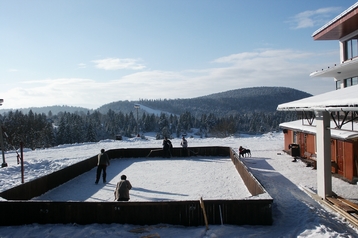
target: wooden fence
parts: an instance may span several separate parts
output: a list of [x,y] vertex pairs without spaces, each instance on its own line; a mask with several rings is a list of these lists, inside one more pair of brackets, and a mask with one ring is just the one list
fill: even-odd
[[[58,171],[7,190],[0,193],[0,196],[8,201],[0,201],[0,209],[1,213],[0,220],[0,225],[16,225],[36,223],[76,223],[80,224],[101,223],[124,223],[145,225],[162,223],[192,226],[205,225],[204,219],[199,201],[182,201],[148,202],[87,202],[73,201],[67,202],[45,201],[31,201],[32,197],[36,197],[96,167],[97,155]],[[205,200],[205,209],[209,224],[272,225],[272,204],[273,200],[268,194],[267,199],[258,198],[238,200]],[[266,192],[262,186],[242,162],[235,151],[228,147],[190,147],[191,154],[199,156],[230,156],[233,163],[251,194],[255,196]],[[154,157],[161,156],[162,151],[157,148],[130,148],[126,149],[116,149],[107,151],[111,159],[116,159],[134,157]],[[182,150],[174,147],[173,156],[182,156]]]

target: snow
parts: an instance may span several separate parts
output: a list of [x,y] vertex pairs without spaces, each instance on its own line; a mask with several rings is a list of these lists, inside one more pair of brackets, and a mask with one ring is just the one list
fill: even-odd
[[[337,127],[334,122],[335,121],[331,121],[330,124],[331,132],[331,136],[332,138],[343,139],[343,140],[348,139],[353,139],[357,137],[358,137],[358,123],[354,122],[350,122],[343,125],[341,129],[334,129]],[[280,128],[294,129],[297,130],[313,134],[316,134],[316,120],[312,121],[312,125],[308,125],[308,122],[305,120],[295,120],[297,121],[285,122],[280,124]]]
[[[134,187],[130,192],[131,201],[139,201],[198,200],[201,196],[205,199],[238,199],[252,196],[249,192],[232,163],[230,158],[210,157],[191,157],[189,158],[175,158],[171,159],[155,158],[146,159],[140,158],[133,158],[116,160],[112,160],[107,172],[107,179],[108,183],[96,185],[94,183],[94,176],[96,173],[96,168],[89,172],[77,177],[71,181],[35,199],[35,200],[74,201],[114,201],[113,191],[120,179],[120,175],[125,174]],[[92,186],[83,186],[83,184],[88,184],[90,180],[93,182]],[[208,171],[205,175],[200,171]],[[214,182],[207,183],[210,179]]]
[[[316,192],[316,171],[299,160],[292,163],[292,157],[282,152],[283,146],[283,133],[270,133],[260,136],[248,136],[242,135],[225,138],[187,138],[189,146],[230,146],[236,150],[240,145],[251,150],[253,156],[242,159],[273,199],[273,226],[258,226],[210,225],[207,231],[204,226],[200,227],[187,227],[164,224],[148,226],[142,226],[126,224],[92,224],[88,225],[68,224],[33,224],[21,226],[0,226],[0,237],[142,237],[148,236],[167,237],[204,237],[208,238],[227,237],[358,237],[358,230],[351,225],[341,216],[323,207],[303,191],[303,187]],[[148,160],[135,159],[113,160],[108,168],[108,175],[110,179],[107,184],[94,184],[95,169],[63,185],[67,189],[61,190],[62,185],[36,199],[78,200],[89,201],[93,199],[99,199],[103,201],[113,200],[113,185],[118,179],[117,175],[125,173],[132,184],[134,188],[130,191],[131,201],[145,199],[178,200],[201,196],[210,196],[207,191],[217,189],[204,186],[208,184],[215,186],[220,185],[220,193],[211,195],[212,197],[229,196],[237,196],[228,183],[233,178],[237,178],[231,161],[223,157],[192,157],[184,159],[176,158],[169,159],[157,158],[152,158]],[[136,138],[125,138],[121,141],[106,140],[95,143],[88,143],[69,145],[64,145],[53,148],[32,151],[27,149],[24,153],[25,163],[25,182],[34,179],[69,165],[88,158],[99,153],[100,149],[131,148],[156,148],[161,147],[161,140],[155,140],[154,136],[146,135],[147,140]],[[21,183],[20,165],[16,162],[16,153],[7,151],[6,156],[8,167],[0,169],[1,184],[1,191],[8,189]],[[358,190],[356,184],[350,184],[337,178],[333,177],[332,182],[333,191],[339,195],[357,203],[358,199]],[[197,174],[201,166],[205,166],[205,170],[212,170],[206,177],[200,173],[201,180],[196,187],[189,184],[193,181],[192,173]],[[79,184],[90,192],[77,196],[72,196],[71,187],[75,183]],[[145,175],[138,173],[138,168],[143,167],[153,169],[152,173]],[[181,139],[172,139],[173,147],[179,147]],[[162,179],[165,177],[173,178],[172,180],[153,182],[152,178]],[[174,183],[176,188],[175,193],[170,189]],[[57,194],[56,190],[61,191],[64,195]],[[191,171],[186,171],[188,164]],[[243,197],[251,196],[244,193]],[[163,187],[168,182],[169,186]]]
[[357,92],[358,88],[358,85],[352,86],[333,91],[306,98],[278,105],[277,110],[283,110],[281,111],[290,110],[295,110],[299,111],[307,109],[307,110],[312,109],[326,108],[328,110],[339,110],[343,109],[352,111],[355,110],[358,104],[358,96]]
[[168,115],[169,116],[174,114],[172,113],[160,110],[153,109],[149,107],[145,106],[141,104],[136,104],[139,105],[139,108],[149,114],[153,114],[157,116],[159,116],[163,113]]

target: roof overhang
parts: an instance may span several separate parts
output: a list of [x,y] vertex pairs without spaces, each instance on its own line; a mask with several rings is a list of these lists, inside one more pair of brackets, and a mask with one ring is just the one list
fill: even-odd
[[358,19],[358,2],[356,2],[356,3],[343,12],[332,20],[316,31],[312,34],[312,37],[316,40],[338,40],[356,30]]
[[[311,134],[316,134],[317,130],[314,120],[313,125],[307,125],[302,123],[302,120],[295,120],[297,121],[286,122],[279,124],[280,128],[285,129]],[[357,139],[358,137],[358,131],[347,130],[337,129],[334,128],[334,124],[331,120],[331,127],[330,125],[331,133],[331,137],[334,138],[346,140],[353,139]]]
[[311,77],[327,77],[331,78],[332,77],[338,80],[340,79],[344,79],[356,76],[357,72],[358,64],[358,58],[354,58],[354,59],[346,61],[341,64],[333,66],[334,67],[329,67],[326,69],[322,69],[321,71],[317,71],[310,74]]
[[286,103],[278,105],[277,110],[280,111],[358,111],[358,84],[353,86],[349,87],[318,95]]

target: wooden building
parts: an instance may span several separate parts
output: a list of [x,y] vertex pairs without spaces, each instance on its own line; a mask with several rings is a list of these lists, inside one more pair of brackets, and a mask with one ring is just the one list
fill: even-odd
[[[331,172],[340,176],[346,180],[355,183],[358,177],[358,131],[356,131],[333,129],[335,125],[332,120],[331,131]],[[316,129],[314,121],[311,126],[304,120],[299,120],[297,121],[283,123],[279,126],[283,129],[284,135],[284,150],[291,155],[292,151],[292,144],[298,145],[299,155],[300,157],[304,158],[315,167],[317,156]]]
[[279,126],[284,129],[285,135],[285,151],[290,144],[298,144],[299,148],[300,156],[309,158],[315,160],[317,165],[317,192],[320,197],[333,196],[331,176],[332,172],[339,174],[349,181],[353,182],[357,181],[358,157],[358,129],[356,125],[358,120],[358,5],[358,1],[350,7],[316,31],[311,35],[315,41],[324,40],[335,40],[339,41],[340,63],[326,67],[310,74],[311,77],[332,77],[336,84],[336,90],[331,92],[291,102],[278,105],[277,110],[282,111],[294,111],[303,113],[301,121],[283,123]]

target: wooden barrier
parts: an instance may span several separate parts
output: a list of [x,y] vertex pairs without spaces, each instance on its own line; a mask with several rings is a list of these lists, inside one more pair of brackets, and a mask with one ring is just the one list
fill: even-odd
[[[99,223],[122,223],[144,225],[149,225],[162,223],[189,226],[205,226],[205,221],[199,201],[177,201],[155,202],[71,202],[31,201],[10,201],[0,202],[1,215],[0,220],[0,225],[19,225],[35,223],[43,224],[68,223],[84,224]],[[205,206],[207,218],[209,224],[257,225],[272,225],[271,210],[271,202],[266,200],[205,200]]]
[[0,193],[0,197],[9,200],[28,200],[41,195],[54,188],[92,169],[96,166],[97,162],[97,156],[93,156],[93,157],[69,166],[60,170],[31,181],[25,183],[7,190]]
[[245,164],[240,160],[239,156],[235,151],[231,150],[231,156],[230,154],[231,159],[245,184],[248,189],[253,196],[255,196],[266,192],[263,187],[260,183],[249,170]]
[[[205,225],[203,214],[201,210],[199,201],[182,201],[148,202],[83,202],[27,201],[38,196],[72,179],[77,176],[94,168],[97,162],[97,155],[88,159],[67,167],[61,170],[18,186],[0,193],[0,197],[7,199],[9,201],[0,201],[0,209],[1,213],[0,220],[0,225],[18,225],[36,223],[76,223],[80,224],[101,223],[124,223],[146,225],[162,223],[192,226]],[[272,198],[266,199],[258,199],[230,200],[204,200],[208,224],[263,225],[272,225]],[[235,151],[228,147],[190,147],[193,154],[201,156],[230,156],[236,168],[248,189],[253,196],[266,192],[262,186],[241,161]],[[130,148],[126,149],[107,150],[110,158],[146,157],[153,148]],[[182,156],[182,148],[173,148],[173,156]],[[155,157],[163,155],[154,153],[149,157]]]

